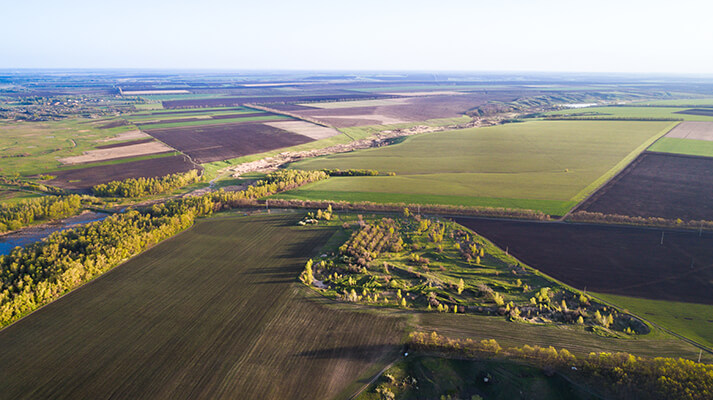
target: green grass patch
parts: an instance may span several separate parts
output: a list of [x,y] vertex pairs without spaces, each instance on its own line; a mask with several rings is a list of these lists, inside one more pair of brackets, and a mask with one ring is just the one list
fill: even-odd
[[713,141],[689,139],[666,137],[662,137],[647,149],[650,151],[679,154],[713,157]]
[[70,118],[60,121],[32,122],[8,121],[0,121],[0,168],[0,175],[8,175],[19,174],[24,176],[44,173],[58,168],[62,165],[57,159],[79,155],[106,143],[101,140],[113,137],[122,132],[136,129],[131,126],[121,126],[109,129],[98,129],[108,121],[94,121],[78,118]]
[[372,193],[368,198],[359,194],[360,200],[383,202],[387,193],[416,195],[470,197],[481,203],[486,198],[506,200],[490,202],[494,206],[506,207],[518,203],[528,207],[536,204],[510,201],[514,199],[548,201],[539,204],[539,211],[558,209],[568,203],[572,205],[620,170],[654,140],[668,131],[674,125],[668,122],[572,121],[531,121],[531,122],[417,135],[407,138],[401,143],[386,147],[333,155],[307,160],[293,164],[290,168],[309,169],[376,169],[384,173],[395,172],[398,176],[352,177],[332,179],[301,189],[298,196],[311,199],[308,189],[317,191],[314,198],[323,197],[325,192],[343,192]]
[[[322,200],[356,202],[367,201],[382,203],[424,204],[441,205],[455,205],[489,207],[502,207],[507,208],[540,210],[550,215],[562,215],[577,203],[548,200],[476,197],[449,195],[419,194],[378,192],[335,191],[333,186],[329,186],[329,190],[320,190],[320,186],[328,181],[322,181],[306,185],[301,188],[272,196],[273,198],[303,200]],[[342,180],[344,177],[336,177],[329,180]],[[349,181],[348,187],[352,187],[353,182]]]
[[629,311],[667,329],[710,348],[713,348],[713,305],[646,299],[606,294],[596,294],[594,295],[621,308]]
[[92,167],[108,165],[118,165],[127,163],[132,162],[145,160],[176,156],[182,154],[182,153],[176,151],[172,152],[133,157],[117,159],[100,162],[71,165],[68,165],[53,169],[52,171],[59,171],[81,169]]
[[684,111],[689,108],[655,107],[630,107],[591,107],[575,109],[570,109],[554,111],[546,113],[545,115],[556,116],[579,116],[589,118],[648,118],[666,118],[679,119],[689,121],[713,121],[713,117],[706,116],[682,114],[676,113],[678,111]]

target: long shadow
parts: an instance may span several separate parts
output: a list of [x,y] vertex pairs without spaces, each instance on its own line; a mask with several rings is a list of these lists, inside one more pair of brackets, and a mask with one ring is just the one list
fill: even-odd
[[365,361],[380,357],[386,354],[394,352],[400,347],[395,343],[392,345],[387,344],[379,345],[370,345],[348,346],[344,346],[306,351],[294,354],[293,357],[297,357],[311,359],[335,359],[333,358],[358,360]]

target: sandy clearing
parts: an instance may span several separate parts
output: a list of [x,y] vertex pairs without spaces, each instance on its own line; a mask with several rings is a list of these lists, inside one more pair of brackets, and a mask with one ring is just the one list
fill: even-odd
[[120,133],[113,137],[101,140],[102,142],[119,141],[138,139],[141,139],[150,137],[149,135],[142,132],[138,130],[130,131]]
[[72,164],[103,161],[119,158],[153,154],[173,151],[173,149],[160,142],[155,141],[141,144],[105,149],[97,149],[84,152],[82,155],[63,158],[58,160],[64,164]]
[[311,116],[315,119],[329,121],[330,119],[357,120],[361,120],[365,121],[364,125],[388,125],[404,123],[409,122],[404,120],[379,114],[362,114],[360,115],[346,115],[342,116],[328,115],[321,116],[317,115]]
[[679,124],[666,135],[666,137],[688,139],[700,140],[713,141],[713,122],[686,121]]
[[363,100],[349,101],[325,102],[321,103],[317,102],[311,103],[300,103],[297,105],[323,109],[337,109],[344,108],[369,107],[409,104],[412,99],[410,98],[396,98],[392,99]]
[[266,122],[263,124],[276,128],[281,129],[298,134],[317,140],[318,140],[342,134],[334,128],[330,128],[303,121],[280,121],[278,122]]

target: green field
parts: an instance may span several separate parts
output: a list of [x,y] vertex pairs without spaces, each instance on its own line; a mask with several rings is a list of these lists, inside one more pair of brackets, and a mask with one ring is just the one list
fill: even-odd
[[680,119],[688,121],[713,121],[713,117],[696,115],[681,114],[675,113],[678,111],[683,111],[689,108],[655,107],[628,107],[592,107],[573,109],[559,110],[546,113],[546,115],[555,116],[565,116],[572,115],[584,117],[611,118],[665,118]]
[[394,358],[402,335],[402,319],[328,308],[304,297],[304,289],[294,283],[308,256],[314,256],[333,232],[329,228],[295,228],[295,216],[260,216],[247,218],[226,217],[203,220],[187,231],[145,252],[101,277],[0,331],[1,397],[14,399],[61,398],[109,398],[119,394],[123,398],[179,399],[186,398],[232,398],[299,399],[329,398],[346,391],[357,378]]
[[605,294],[596,294],[596,296],[623,309],[626,309],[654,323],[701,344],[713,349],[713,305],[653,300]]
[[[585,356],[591,352],[626,352],[640,356],[655,357],[680,357],[696,361],[699,354],[698,348],[669,334],[657,329],[646,335],[638,335],[629,339],[607,337],[585,332],[584,328],[574,329],[570,326],[561,326],[510,322],[499,316],[482,316],[466,314],[423,313],[418,315],[417,324],[418,330],[428,332],[435,331],[442,335],[453,338],[494,339],[503,347],[520,347],[526,345],[553,346],[557,348],[565,348],[578,356]],[[703,352],[702,361],[713,362],[713,355]]]
[[410,137],[396,145],[328,156],[295,163],[291,168],[308,169],[338,168],[343,169],[376,169],[382,172],[395,172],[397,176],[357,177],[334,178],[302,187],[299,191],[288,192],[282,196],[293,198],[335,200],[351,199],[384,202],[404,199],[408,204],[422,201],[426,203],[441,202],[447,196],[457,196],[459,204],[527,208],[560,215],[617,172],[658,137],[666,133],[675,123],[664,122],[575,121],[531,121],[531,122],[426,134]]
[[56,169],[62,165],[57,159],[80,154],[105,143],[100,140],[115,136],[119,133],[136,129],[130,126],[123,126],[107,129],[98,129],[107,121],[91,122],[85,120],[72,118],[60,121],[32,122],[0,121],[0,152],[3,156],[0,160],[0,175],[11,175],[15,174],[26,175],[42,174]]
[[688,139],[666,137],[662,137],[647,149],[650,151],[701,156],[713,157],[713,141]]
[[[474,395],[478,395],[482,398],[497,400],[521,399],[525,393],[527,399],[567,400],[582,399],[599,399],[597,388],[585,386],[579,381],[575,384],[559,374],[547,374],[542,369],[507,360],[465,360],[416,355],[402,360],[387,370],[384,376],[356,399],[363,400],[380,400],[384,398],[377,392],[378,388],[386,388],[396,395],[396,399],[438,399],[445,395],[456,396],[450,398],[469,399]],[[483,378],[489,376],[489,382],[484,382]],[[393,377],[393,383],[386,375]],[[416,379],[414,383],[409,378]]]
[[632,103],[632,105],[639,104],[655,105],[678,106],[713,106],[713,98],[697,98],[693,99],[686,99],[664,100],[656,100],[641,102]]

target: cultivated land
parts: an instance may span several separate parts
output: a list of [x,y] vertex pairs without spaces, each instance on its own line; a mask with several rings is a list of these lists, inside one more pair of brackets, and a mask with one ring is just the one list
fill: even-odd
[[713,298],[709,295],[713,290],[713,233],[707,232],[675,231],[665,230],[663,246],[661,242],[663,230],[599,225],[559,223],[546,223],[468,218],[456,218],[459,223],[486,237],[527,264],[563,282],[581,290],[626,296],[631,296],[659,300],[713,304]]
[[669,219],[696,220],[713,220],[713,158],[646,152],[640,156],[613,180],[603,187],[590,198],[579,206],[577,210],[630,216],[649,217],[660,217]]
[[77,164],[95,162],[100,162],[120,158],[141,156],[169,152],[175,150],[162,143],[154,141],[137,143],[120,146],[107,147],[103,146],[101,149],[97,149],[84,152],[82,155],[63,158],[58,160],[64,164]]
[[357,177],[339,177],[306,186],[297,191],[286,193],[283,197],[310,199],[343,200],[347,199],[389,202],[478,205],[533,209],[556,215],[562,215],[587,194],[614,174],[659,136],[667,132],[674,124],[666,122],[555,121],[535,121],[525,123],[425,134],[407,138],[403,143],[383,148],[365,150],[308,160],[294,164],[291,168],[308,169],[338,168],[343,169],[376,169],[382,172],[395,172],[397,176]]
[[165,153],[143,159],[125,159],[110,161],[106,163],[78,168],[72,168],[52,171],[48,173],[55,178],[46,183],[65,189],[73,189],[86,190],[97,184],[131,178],[164,176],[170,174],[180,172],[186,172],[200,167],[184,156],[173,153]]
[[653,144],[648,150],[654,152],[680,154],[707,157],[713,157],[713,141],[706,140],[683,139],[667,137],[663,137]]
[[546,115],[553,116],[571,116],[591,118],[609,118],[654,119],[658,118],[677,119],[688,121],[713,121],[713,116],[684,114],[679,112],[688,110],[686,108],[664,107],[639,107],[628,106],[624,107],[592,107],[573,109],[560,110],[546,113]]
[[339,128],[373,125],[380,125],[422,121],[433,119],[458,117],[490,100],[509,101],[517,99],[517,93],[508,92],[486,94],[480,93],[470,93],[458,95],[441,95],[391,99],[371,101],[341,101],[330,103],[304,103],[296,107],[292,106],[290,111],[302,116],[319,120]]
[[293,228],[296,218],[287,216],[267,216],[254,218],[224,218],[204,220],[188,231],[142,254],[104,276],[23,319],[0,332],[0,364],[6,366],[0,375],[1,397],[14,399],[58,397],[73,398],[245,398],[300,399],[333,398],[374,365],[393,357],[402,336],[400,319],[328,308],[305,299],[295,285],[295,280],[307,257],[313,255],[333,232],[327,228]]
[[679,124],[664,137],[670,138],[689,139],[700,140],[713,141],[713,122],[687,121]]
[[230,159],[271,150],[307,143],[314,140],[309,137],[293,133],[261,123],[237,123],[230,124],[178,127],[159,129],[152,128],[147,131],[150,135],[190,156],[195,161],[201,163]]

